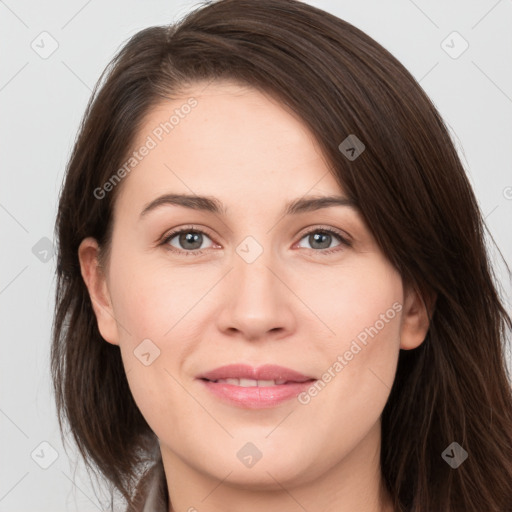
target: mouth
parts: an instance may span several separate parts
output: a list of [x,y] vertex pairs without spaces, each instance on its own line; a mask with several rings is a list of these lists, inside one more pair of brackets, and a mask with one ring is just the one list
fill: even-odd
[[222,366],[197,376],[197,378],[214,382],[221,382],[244,387],[259,386],[259,387],[279,385],[290,383],[302,383],[311,380],[316,380],[315,378],[286,367],[275,365],[264,365],[259,367],[255,367],[241,363]]
[[239,408],[246,409],[266,409],[275,407],[297,398],[298,395],[303,392],[315,381],[311,380],[300,382],[286,382],[278,385],[276,381],[260,381],[248,379],[220,379],[216,381],[205,379],[200,379],[200,381],[209,395],[222,403]]
[[[205,379],[200,379],[209,382],[227,384],[242,387],[270,387],[279,386],[287,384],[294,384],[299,383],[299,381],[275,380],[260,380],[248,379],[228,378],[226,379],[219,379],[215,380]],[[313,379],[306,380],[300,381],[300,383],[305,382],[312,382],[315,380]]]
[[257,368],[241,364],[221,367],[201,375],[197,377],[211,394],[225,403],[247,409],[258,409],[274,407],[295,397],[318,379],[313,378],[285,367],[268,365]]

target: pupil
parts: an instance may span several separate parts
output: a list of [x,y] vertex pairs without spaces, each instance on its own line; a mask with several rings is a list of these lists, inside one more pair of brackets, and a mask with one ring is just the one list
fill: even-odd
[[[188,233],[182,234],[180,237],[180,244],[186,248],[191,249],[196,249],[200,248],[202,240],[201,241],[201,236],[203,236],[199,233],[189,232]],[[187,243],[191,243],[192,245],[196,244],[195,246],[191,247],[186,245]]]
[[[321,249],[325,248],[328,248],[330,244],[330,239],[331,235],[327,233],[314,233],[316,234],[312,235],[314,243],[320,243],[321,247],[316,247]],[[313,244],[310,239],[310,243],[313,248],[315,248],[314,244]],[[323,239],[323,244],[322,242]]]

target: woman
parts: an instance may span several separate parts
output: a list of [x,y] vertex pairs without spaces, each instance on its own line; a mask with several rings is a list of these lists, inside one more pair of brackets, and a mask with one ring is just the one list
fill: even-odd
[[128,510],[181,511],[205,510],[412,511],[512,511],[512,394],[504,357],[505,334],[512,324],[497,292],[484,243],[483,222],[473,193],[442,119],[415,80],[393,56],[360,30],[323,11],[294,0],[223,0],[200,7],[175,26],[147,28],[134,36],[115,57],[90,101],[69,163],[60,201],[56,228],[60,249],[52,363],[61,424],[68,421],[85,461],[97,468],[128,503]]

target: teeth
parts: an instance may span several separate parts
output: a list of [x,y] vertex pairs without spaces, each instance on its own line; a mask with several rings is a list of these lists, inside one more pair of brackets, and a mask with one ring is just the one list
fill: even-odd
[[249,379],[241,378],[243,379],[231,378],[225,379],[219,379],[213,382],[220,383],[224,383],[237,386],[244,387],[267,387],[285,384],[288,381],[284,380],[259,380]]
[[276,385],[276,382],[273,380],[259,380],[258,382],[257,380],[257,385],[260,387],[268,386],[272,386]]
[[258,386],[258,380],[246,379],[243,378],[239,380],[239,384],[237,384],[241,387],[249,387]]

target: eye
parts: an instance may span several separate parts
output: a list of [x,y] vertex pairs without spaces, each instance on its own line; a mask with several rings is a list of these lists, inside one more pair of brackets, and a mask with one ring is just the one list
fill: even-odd
[[191,226],[175,230],[168,234],[162,242],[162,245],[168,245],[170,250],[187,255],[194,255],[194,256],[202,254],[205,247],[203,247],[204,238],[210,239],[210,237],[203,231]]
[[[161,245],[165,245],[168,250],[189,256],[198,256],[203,254],[204,250],[209,248],[203,246],[203,242],[207,239],[212,240],[204,231],[193,226],[190,226],[175,230],[170,233],[162,240]],[[339,232],[333,228],[321,227],[316,227],[301,236],[299,243],[306,238],[310,246],[305,248],[316,253],[324,255],[339,251],[352,244]],[[338,245],[331,247],[333,238],[338,241]]]
[[[350,246],[350,242],[339,232],[331,228],[317,228],[309,231],[302,236],[301,241],[306,239],[310,246],[305,248],[315,251],[320,254],[328,254],[342,250],[345,246]],[[332,249],[331,244],[333,241],[333,237],[338,240],[339,244],[333,247]]]

